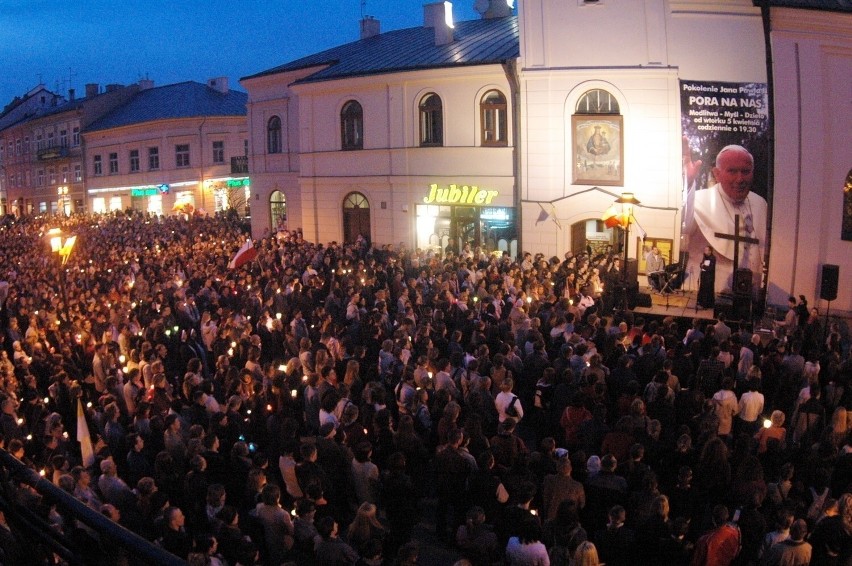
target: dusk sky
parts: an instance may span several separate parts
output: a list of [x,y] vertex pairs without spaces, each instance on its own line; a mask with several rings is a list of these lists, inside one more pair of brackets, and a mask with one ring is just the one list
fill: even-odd
[[[16,96],[21,96],[41,82],[48,88],[66,96],[70,86],[82,97],[86,83],[129,84],[147,76],[158,86],[189,80],[201,82],[216,76],[228,76],[231,87],[242,89],[237,80],[297,58],[358,39],[362,0],[17,0],[0,0],[0,110]],[[380,20],[382,31],[418,26],[423,23],[423,0],[367,0],[364,13]],[[452,7],[457,22],[480,17],[473,8],[474,0],[457,0]]]

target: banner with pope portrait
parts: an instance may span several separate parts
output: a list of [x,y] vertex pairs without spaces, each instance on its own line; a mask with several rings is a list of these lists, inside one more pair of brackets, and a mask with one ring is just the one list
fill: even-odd
[[[767,85],[763,83],[736,83],[681,80],[680,85],[681,102],[683,198],[682,250],[690,253],[686,275],[697,285],[704,254],[709,246],[715,256],[715,291],[737,291],[741,294],[750,293],[756,298],[758,291],[764,286],[765,256],[768,240],[767,227],[769,188],[767,183],[768,177],[769,128]],[[750,175],[741,175],[741,165],[731,166],[737,156],[746,154],[754,158]],[[751,286],[741,277],[739,282],[734,280],[735,260],[740,268],[751,269],[753,276]],[[725,147],[728,175],[722,175],[722,169],[715,169],[717,158]]]

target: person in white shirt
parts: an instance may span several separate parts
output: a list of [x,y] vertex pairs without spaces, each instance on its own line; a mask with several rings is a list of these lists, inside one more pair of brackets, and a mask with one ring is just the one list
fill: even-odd
[[738,411],[742,431],[751,435],[757,432],[761,424],[759,420],[764,407],[764,396],[759,390],[759,379],[751,379],[748,384],[749,390],[740,397],[738,405]]
[[715,393],[712,399],[714,406],[714,411],[719,421],[718,430],[719,437],[729,437],[732,432],[733,417],[739,412],[739,406],[736,396],[732,390],[734,383],[732,377],[726,377],[723,381],[720,390]]
[[[502,382],[500,388],[501,392],[496,397],[494,402],[498,415],[498,420],[502,423],[508,417],[512,417],[519,421],[523,418],[524,413],[520,399],[512,393],[514,382],[513,378],[507,377]],[[513,410],[516,414],[510,414]]]

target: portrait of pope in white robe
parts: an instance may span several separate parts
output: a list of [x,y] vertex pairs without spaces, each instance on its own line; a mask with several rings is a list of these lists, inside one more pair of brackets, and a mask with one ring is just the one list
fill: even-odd
[[694,282],[698,281],[699,267],[705,246],[711,246],[717,254],[715,291],[731,290],[733,286],[734,257],[735,245],[733,240],[718,235],[734,236],[735,217],[739,215],[739,236],[757,239],[758,243],[739,243],[739,267],[752,270],[752,292],[755,297],[761,286],[766,234],[767,204],[765,199],[751,191],[754,172],[754,158],[747,149],[738,145],[727,145],[717,155],[713,175],[717,183],[709,188],[699,190],[694,185],[695,169],[700,168],[701,162],[693,163],[687,152],[684,157],[685,194],[683,208],[682,249],[689,253],[687,272]]

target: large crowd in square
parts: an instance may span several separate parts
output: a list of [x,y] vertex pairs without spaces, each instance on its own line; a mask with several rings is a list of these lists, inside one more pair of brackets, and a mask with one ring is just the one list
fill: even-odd
[[[619,268],[616,256],[487,253],[472,245],[456,253],[357,242],[320,244],[305,241],[299,231],[278,231],[255,241],[256,258],[234,270],[227,263],[248,238],[248,226],[234,215],[158,217],[130,211],[106,215],[38,216],[0,221],[0,447],[89,507],[192,564],[217,566],[301,564],[417,564],[436,544],[452,551],[460,563],[526,565],[852,565],[852,368],[848,328],[791,297],[790,311],[768,337],[745,322],[640,317],[607,298],[607,276]],[[37,512],[88,563],[132,564],[134,558],[79,521],[72,512],[6,474],[0,496]],[[57,564],[49,547],[27,544],[14,519],[0,510],[0,561],[5,564]],[[66,264],[50,250],[49,229],[78,236]],[[90,435],[78,442],[79,407]]]

